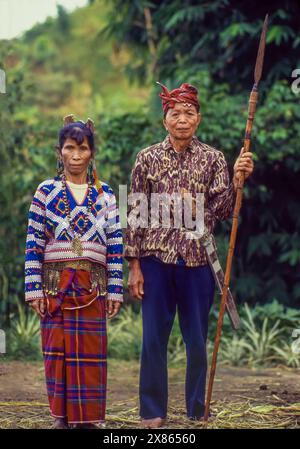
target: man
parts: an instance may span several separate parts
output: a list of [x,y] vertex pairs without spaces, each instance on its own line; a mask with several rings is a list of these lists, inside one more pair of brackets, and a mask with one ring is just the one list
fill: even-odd
[[[142,301],[143,333],[140,379],[140,412],[143,427],[150,428],[160,427],[164,424],[167,414],[168,385],[167,376],[167,345],[177,308],[181,331],[186,347],[187,360],[186,381],[186,405],[188,417],[195,420],[203,418],[205,405],[205,384],[207,368],[206,343],[209,311],[213,302],[214,292],[214,278],[207,261],[204,248],[199,238],[188,238],[187,228],[170,227],[141,227],[135,226],[129,215],[129,226],[126,232],[126,243],[125,256],[129,261],[129,288],[132,295]],[[199,192],[204,192],[204,224],[207,231],[212,232],[215,226],[216,221],[228,218],[232,214],[239,176],[243,171],[246,178],[253,172],[252,154],[248,152],[242,154],[243,148],[234,166],[234,177],[230,183],[227,165],[224,156],[221,152],[198,140],[195,133],[201,121],[200,108],[197,89],[186,83],[170,92],[164,85],[161,95],[164,118],[163,123],[168,133],[164,141],[146,148],[138,153],[132,173],[131,193],[146,193],[149,205],[151,194],[170,194],[188,192],[195,198]]]

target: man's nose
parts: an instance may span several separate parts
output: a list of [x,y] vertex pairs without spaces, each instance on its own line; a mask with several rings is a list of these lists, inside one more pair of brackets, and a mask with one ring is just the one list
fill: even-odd
[[178,119],[179,123],[185,123],[187,122],[185,114],[180,114],[179,117],[179,121]]

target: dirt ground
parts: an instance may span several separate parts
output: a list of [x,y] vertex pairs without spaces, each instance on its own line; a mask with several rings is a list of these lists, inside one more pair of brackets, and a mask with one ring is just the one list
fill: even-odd
[[[213,394],[212,409],[213,418],[207,427],[216,428],[300,428],[300,373],[297,369],[278,368],[255,370],[227,367],[219,367],[216,375]],[[44,365],[40,362],[1,361],[0,366],[0,428],[50,428],[52,424],[52,419],[49,414],[44,378]],[[137,362],[122,362],[112,359],[109,364],[107,415],[106,428],[139,428],[138,407],[138,382],[139,366]],[[184,399],[184,385],[185,367],[169,367],[169,413],[166,428],[194,428],[201,427],[200,423],[192,422],[185,418]]]

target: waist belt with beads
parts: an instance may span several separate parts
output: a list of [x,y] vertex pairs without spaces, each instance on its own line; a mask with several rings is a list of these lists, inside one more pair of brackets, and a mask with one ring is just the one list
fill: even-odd
[[102,265],[88,261],[84,260],[80,260],[76,261],[72,261],[52,262],[44,263],[42,269],[42,278],[44,293],[50,295],[57,295],[58,291],[58,287],[60,279],[61,273],[65,268],[69,268],[82,269],[90,272],[91,280],[91,289],[98,288],[99,295],[106,295],[107,291],[107,273],[106,268]]

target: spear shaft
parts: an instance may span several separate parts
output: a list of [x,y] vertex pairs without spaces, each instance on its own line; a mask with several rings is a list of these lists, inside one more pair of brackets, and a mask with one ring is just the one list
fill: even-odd
[[[231,231],[226,263],[226,267],[220,307],[217,325],[217,328],[211,365],[204,417],[204,423],[206,428],[209,415],[210,405],[215,374],[217,362],[217,356],[221,338],[223,322],[226,306],[227,297],[230,281],[231,270],[236,240],[239,214],[241,208],[244,182],[245,181],[244,172],[241,172],[238,182]],[[254,84],[249,99],[248,115],[245,132],[243,153],[250,151],[251,135],[252,129],[258,97],[258,84],[261,78],[266,40],[266,34],[268,23],[268,15],[266,15],[261,34],[254,73]]]

